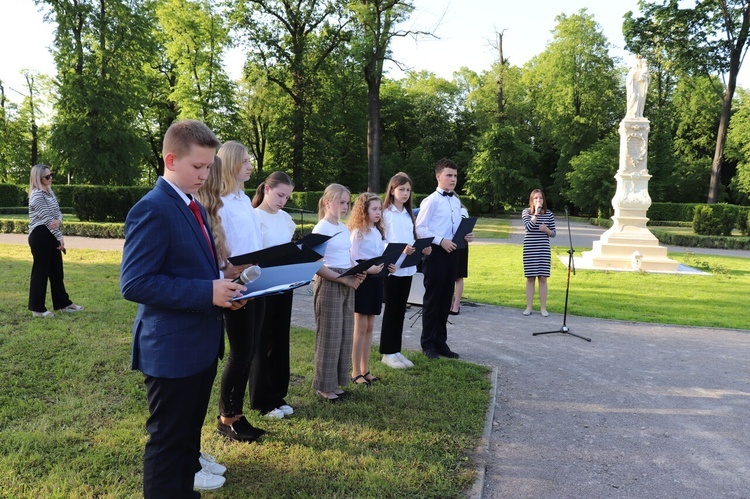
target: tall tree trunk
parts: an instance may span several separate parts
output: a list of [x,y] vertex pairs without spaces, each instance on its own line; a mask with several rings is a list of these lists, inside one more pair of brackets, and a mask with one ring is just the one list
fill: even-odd
[[716,145],[712,166],[711,177],[707,202],[711,204],[718,202],[721,177],[727,133],[731,116],[732,106],[732,100],[735,92],[737,76],[739,72],[750,26],[750,2],[743,7],[742,24],[739,30],[738,35],[731,51],[730,58],[728,82],[725,91],[722,104],[722,112],[718,129]]
[[368,119],[367,142],[368,166],[368,191],[376,193],[380,193],[380,162],[381,140],[380,113],[380,81],[376,78],[366,78],[368,89]]

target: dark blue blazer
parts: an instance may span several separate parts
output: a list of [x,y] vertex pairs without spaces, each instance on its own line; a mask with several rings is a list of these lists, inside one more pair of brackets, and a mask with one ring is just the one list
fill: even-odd
[[[184,201],[163,178],[159,178],[155,187],[138,202],[128,213],[125,224],[125,238],[120,285],[123,297],[139,304],[133,328],[132,357],[131,368],[150,376],[168,378],[181,378],[195,375],[210,367],[223,350],[223,309],[213,305],[213,281],[220,277],[217,263],[194,216]],[[204,219],[207,220],[205,210],[201,207]]]

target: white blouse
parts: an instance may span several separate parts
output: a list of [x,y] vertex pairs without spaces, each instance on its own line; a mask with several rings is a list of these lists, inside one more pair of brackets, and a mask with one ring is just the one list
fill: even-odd
[[294,235],[296,229],[296,225],[292,218],[287,212],[280,210],[275,213],[270,213],[258,208],[255,209],[259,217],[261,226],[262,244],[263,248],[274,246],[286,243],[291,241]]
[[351,246],[350,237],[350,232],[347,226],[340,222],[334,225],[322,218],[315,226],[312,232],[325,235],[334,236],[329,239],[326,248],[324,258],[324,265],[330,268],[339,268],[348,269],[352,267],[352,263],[349,251]]
[[350,254],[353,261],[364,260],[376,257],[381,256],[385,246],[385,242],[378,229],[373,227],[362,232],[357,228],[352,232],[350,237],[351,245]]
[[250,198],[242,190],[222,197],[223,206],[219,211],[225,233],[228,248],[231,256],[241,255],[259,250],[263,248],[260,216],[252,206]]
[[[414,224],[410,215],[405,208],[400,211],[393,205],[391,205],[383,211],[383,217],[386,229],[386,241],[389,243],[406,243],[412,245],[415,243],[414,234]],[[416,274],[416,266],[412,266],[404,268],[399,268],[406,255],[402,254],[396,263],[397,270],[392,275],[399,277],[407,277]]]

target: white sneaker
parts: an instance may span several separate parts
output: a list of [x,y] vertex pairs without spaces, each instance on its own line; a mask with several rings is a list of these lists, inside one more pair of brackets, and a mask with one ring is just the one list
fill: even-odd
[[285,413],[281,410],[277,408],[271,411],[267,412],[264,416],[267,418],[283,419],[285,415]]
[[33,317],[42,318],[50,318],[54,317],[54,313],[50,312],[52,311],[38,312],[32,311],[32,315]]
[[285,416],[293,415],[294,411],[292,407],[288,405],[283,405],[278,408],[278,410],[282,411]]
[[212,474],[204,469],[202,469],[194,475],[194,490],[214,490],[223,486],[226,480],[226,478],[222,476]]
[[222,475],[226,472],[227,468],[224,466],[216,462],[214,457],[208,453],[200,452],[199,462],[203,470],[205,470],[210,473],[214,475]]
[[413,367],[414,365],[411,361],[399,352],[398,352],[394,355],[396,355],[403,365],[407,368]]
[[402,363],[396,354],[384,354],[381,362],[392,368],[397,369],[402,369],[406,367],[406,365]]

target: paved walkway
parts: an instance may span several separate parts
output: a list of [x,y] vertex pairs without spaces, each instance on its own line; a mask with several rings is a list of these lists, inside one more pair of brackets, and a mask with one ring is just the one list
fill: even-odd
[[[524,317],[519,309],[464,303],[460,315],[450,318],[449,345],[465,360],[493,367],[493,397],[482,445],[475,459],[478,473],[471,497],[493,498],[750,498],[750,440],[745,436],[750,414],[750,331],[658,325],[569,316],[567,322],[570,332],[591,338],[591,343],[561,332],[533,337],[532,332],[561,331],[562,315]],[[307,287],[296,291],[293,324],[313,329],[312,298]],[[571,223],[575,247],[589,247],[602,230]],[[413,324],[408,315],[403,347],[408,351],[419,351],[420,321]],[[102,241],[71,237],[66,239],[69,248],[119,249]],[[26,244],[26,237],[0,233],[0,243]],[[379,317],[374,330],[378,342],[380,326]],[[378,373],[387,377],[387,367],[381,366]],[[559,236],[554,243],[569,244]]]

